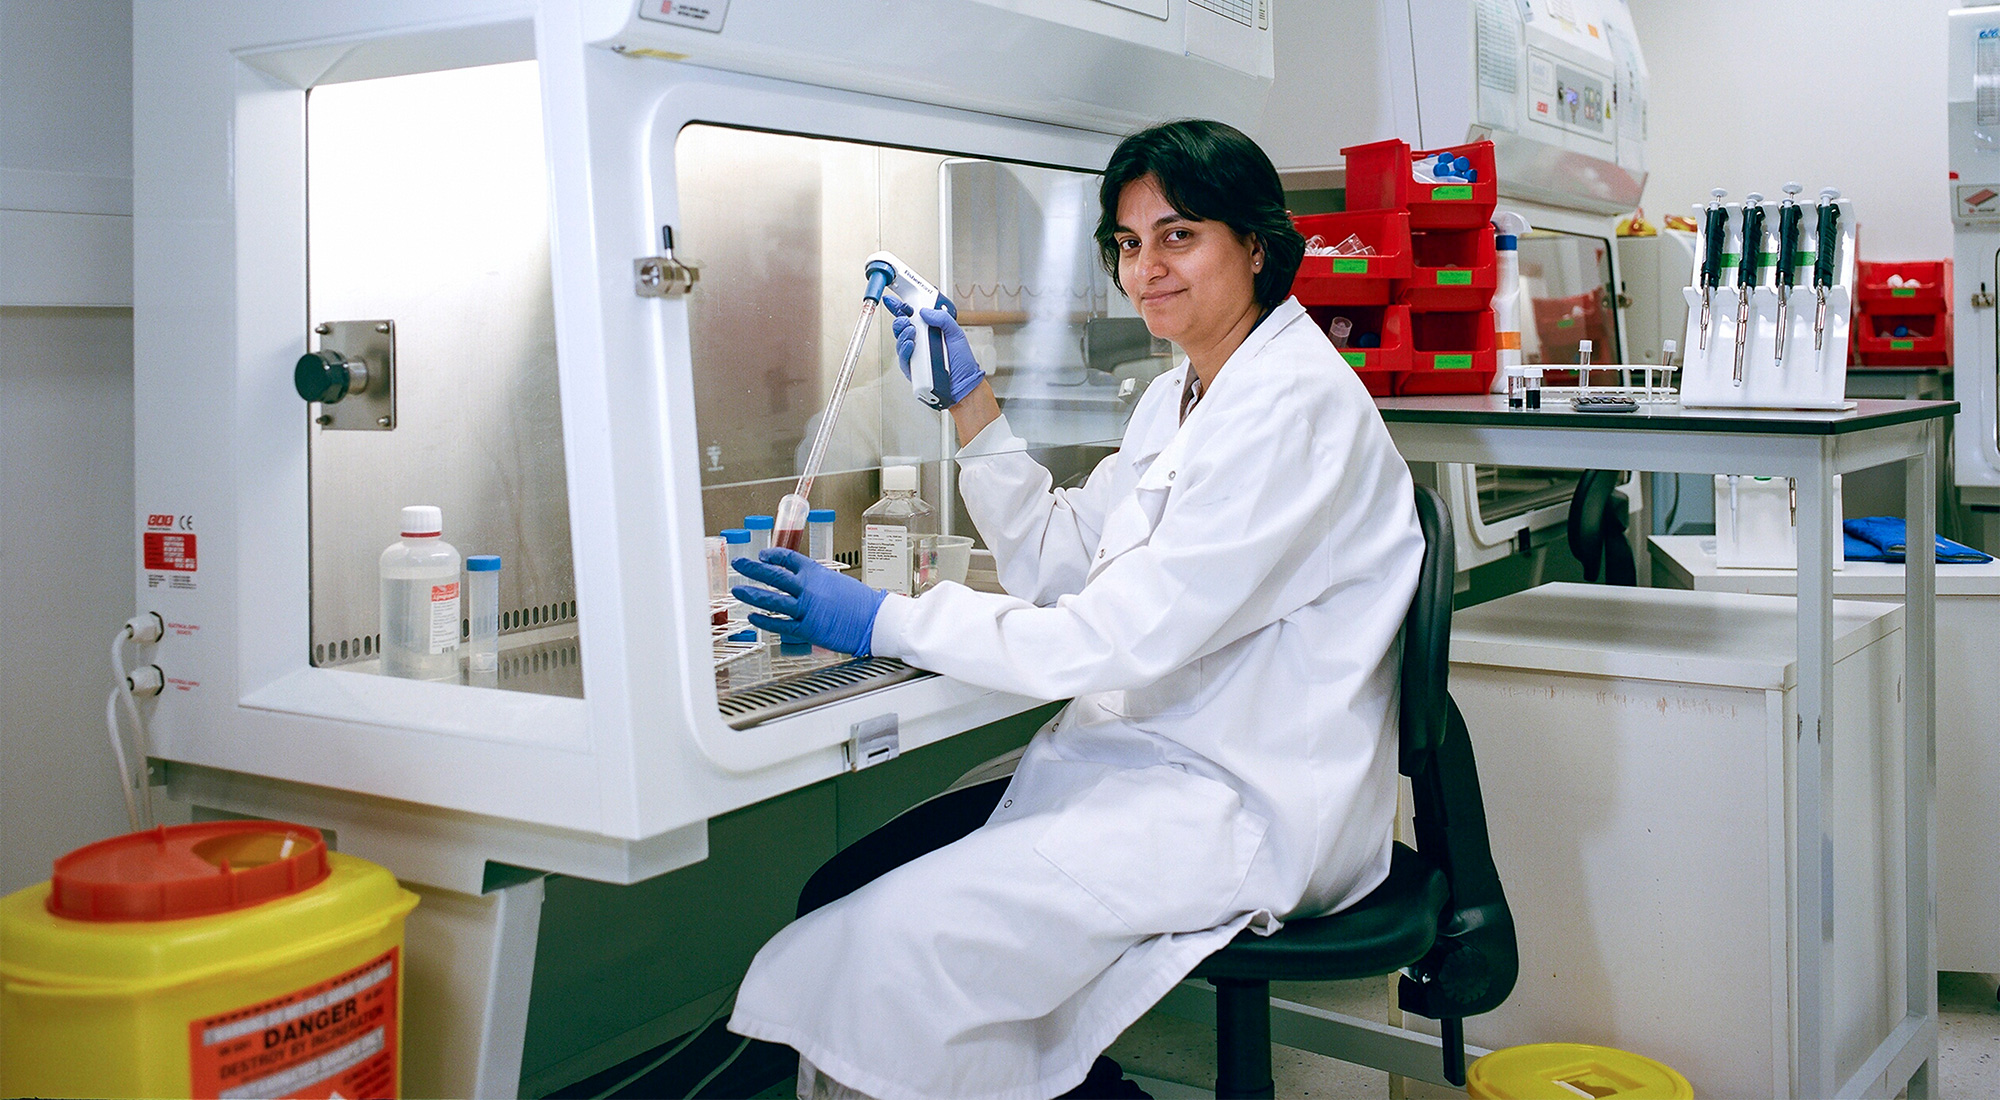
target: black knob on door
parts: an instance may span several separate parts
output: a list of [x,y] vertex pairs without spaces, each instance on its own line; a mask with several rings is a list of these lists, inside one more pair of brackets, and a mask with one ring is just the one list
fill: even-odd
[[349,358],[336,351],[324,349],[301,356],[297,362],[294,374],[295,388],[303,400],[335,404],[348,394],[364,390],[367,382],[366,366],[362,360]]

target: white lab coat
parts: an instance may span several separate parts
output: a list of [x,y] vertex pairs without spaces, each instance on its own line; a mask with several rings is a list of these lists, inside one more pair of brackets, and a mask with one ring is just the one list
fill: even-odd
[[1001,418],[959,452],[961,496],[996,558],[1007,596],[947,584],[914,599],[890,594],[874,624],[873,651],[983,687],[1074,702],[1030,744],[993,819],[966,838],[912,862],[786,928],[761,951],[743,983],[731,1027],[739,1033],[791,1045],[833,1080],[881,1099],[1040,1100],[1076,1086],[1101,1051],[1202,960],[1245,927],[1275,931],[1280,916],[1329,913],[1365,896],[1387,875],[1395,802],[1397,656],[1395,646],[1423,552],[1410,477],[1361,383],[1294,299],[1273,310],[1230,358],[1184,424],[1178,420],[1185,365],[1156,378],[1135,410],[1122,445],[1078,489],[1058,491]]

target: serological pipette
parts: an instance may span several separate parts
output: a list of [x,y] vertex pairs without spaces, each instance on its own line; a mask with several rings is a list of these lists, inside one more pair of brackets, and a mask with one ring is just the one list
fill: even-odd
[[1796,264],[1802,217],[1802,211],[1794,199],[1802,189],[1802,185],[1795,181],[1782,185],[1785,196],[1778,209],[1778,230],[1776,286],[1778,294],[1775,358],[1782,363],[1784,358],[1788,326],[1788,301],[1796,282]]
[[1701,349],[1706,348],[1711,316],[1711,296],[1719,286],[1727,231],[1727,210],[1720,201],[1727,195],[1725,189],[1718,188],[1711,190],[1712,200],[1704,211],[1704,256],[1699,276],[1702,293],[1702,300],[1698,339]]
[[793,492],[781,500],[776,516],[773,545],[795,550],[800,550],[805,536],[811,488],[825,456],[858,360],[869,336],[882,293],[896,277],[892,267],[871,260],[865,270],[867,282],[856,327],[827,401],[818,430]]
[[1813,279],[1817,302],[1815,316],[1815,350],[1822,350],[1827,290],[1834,282],[1837,270],[1836,264],[1839,239],[1839,209],[1836,201],[1839,197],[1839,190],[1827,186],[1820,191],[1816,224],[1814,275]]
[[1738,272],[1739,303],[1733,375],[1734,385],[1742,386],[1745,351],[1749,338],[1749,320],[1752,292],[1758,281],[1758,264],[1764,218],[1761,193],[1747,194],[1743,209],[1741,256]]

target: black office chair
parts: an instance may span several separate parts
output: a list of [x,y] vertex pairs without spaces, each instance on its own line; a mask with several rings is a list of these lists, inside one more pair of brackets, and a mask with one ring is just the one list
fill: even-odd
[[1403,635],[1399,771],[1412,780],[1416,850],[1396,842],[1389,878],[1359,903],[1332,916],[1290,921],[1267,938],[1247,930],[1197,966],[1193,974],[1215,985],[1218,1053],[1217,1097],[1272,1097],[1269,984],[1273,980],[1317,981],[1348,980],[1405,971],[1398,990],[1402,1010],[1440,1021],[1446,1079],[1464,1084],[1463,1018],[1496,1008],[1513,989],[1519,963],[1511,917],[1491,857],[1473,753],[1462,717],[1447,693],[1448,653],[1456,555],[1447,507],[1435,491],[1419,484],[1415,502],[1427,546]]
[[1585,581],[1596,584],[1602,571],[1605,584],[1628,587],[1637,585],[1636,565],[1632,550],[1625,537],[1627,524],[1621,501],[1614,493],[1621,476],[1618,472],[1602,470],[1583,471],[1571,501],[1567,524],[1568,547],[1582,564]]

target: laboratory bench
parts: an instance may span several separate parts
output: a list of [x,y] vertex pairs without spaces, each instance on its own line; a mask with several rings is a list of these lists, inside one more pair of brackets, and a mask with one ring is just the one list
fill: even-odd
[[[1581,413],[1562,403],[1536,410],[1509,409],[1503,395],[1378,397],[1377,406],[1400,452],[1411,462],[1790,477],[1796,481],[1799,552],[1794,620],[1796,697],[1787,746],[1795,780],[1786,784],[1791,932],[1785,953],[1790,1006],[1789,1078],[1791,1095],[1803,1096],[1927,1094],[1933,1088],[1937,1041],[1935,954],[1930,934],[1906,935],[1896,984],[1903,992],[1901,1009],[1858,1061],[1837,1053],[1842,1000],[1834,987],[1844,976],[1832,950],[1837,915],[1831,870],[1844,857],[1829,812],[1837,805],[1833,751],[1822,736],[1835,714],[1836,641],[1833,566],[1843,546],[1833,487],[1835,475],[1901,463],[1911,545],[1928,545],[1935,531],[1934,491],[1941,442],[1956,402],[1861,399],[1832,411],[1685,408],[1676,403],[1644,403],[1633,414]],[[1904,928],[1927,931],[1933,924],[1932,839],[1936,568],[1922,556],[1901,578],[1904,601],[1900,843],[1893,845],[1889,878],[1902,884],[1898,903]]]

